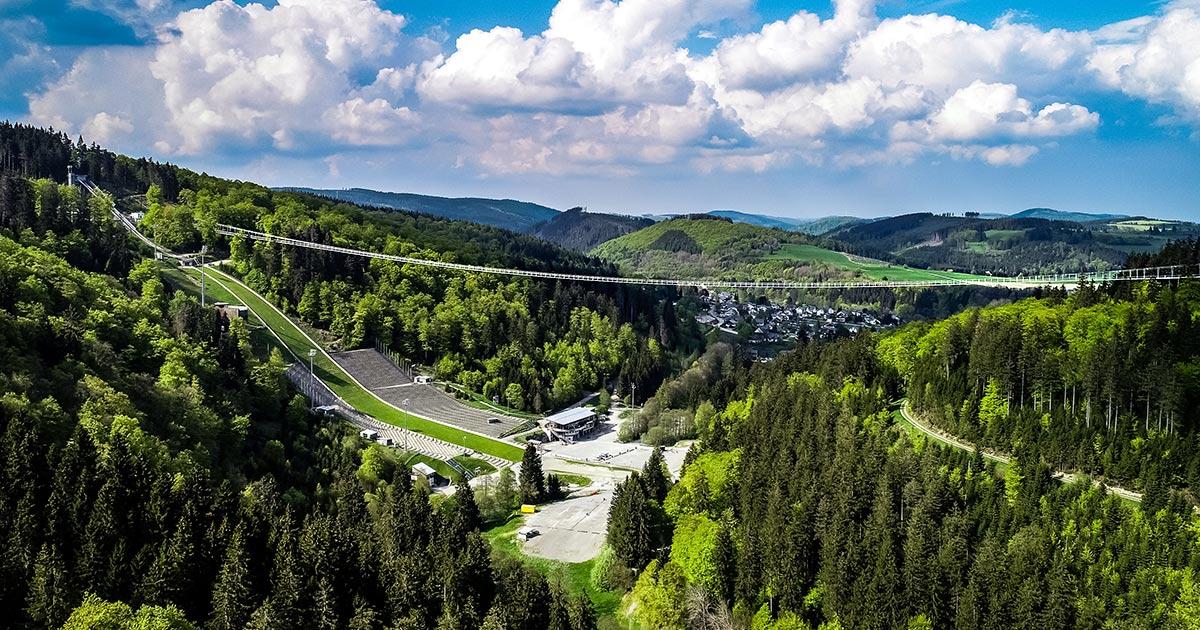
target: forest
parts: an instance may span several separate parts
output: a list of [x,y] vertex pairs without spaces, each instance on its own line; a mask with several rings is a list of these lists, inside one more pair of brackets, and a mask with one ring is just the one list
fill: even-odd
[[[130,263],[122,238],[109,221],[92,217],[103,206],[82,200],[76,191],[47,179],[29,180],[27,176],[64,180],[69,160],[81,165],[76,171],[114,192],[123,211],[143,211],[142,230],[167,247],[192,252],[207,244],[220,256],[227,252],[233,271],[288,313],[327,333],[334,348],[350,349],[384,343],[409,360],[426,366],[439,379],[456,382],[489,398],[497,396],[518,409],[541,413],[568,405],[607,383],[624,393],[635,385],[645,391],[655,389],[674,363],[700,352],[702,339],[693,322],[680,322],[671,309],[674,290],[535,282],[475,274],[434,273],[427,268],[357,258],[220,237],[213,231],[217,222],[361,249],[474,264],[609,275],[616,269],[598,260],[531,237],[487,226],[401,211],[363,208],[312,195],[271,190],[254,184],[220,179],[173,166],[119,156],[53,132],[7,124],[0,127],[0,157],[13,167],[0,178],[0,222],[27,244],[44,233],[56,235],[45,245],[85,269],[119,272]],[[61,203],[63,209],[43,212],[41,206]]]
[[[1086,286],[1003,304],[1012,294],[907,294],[893,303],[925,302],[949,317],[828,342],[805,342],[769,364],[751,363],[734,347],[709,343],[674,310],[675,295],[454,275],[234,240],[227,244],[231,267],[248,282],[344,348],[383,340],[449,379],[530,409],[558,405],[608,381],[656,394],[623,433],[656,444],[694,437],[680,477],[673,481],[659,452],[615,489],[604,550],[588,576],[597,586],[627,590],[620,613],[644,628],[1192,628],[1200,625],[1200,541],[1196,533],[1199,284],[1194,281]],[[436,501],[389,450],[365,445],[351,429],[314,414],[283,378],[283,357],[253,353],[247,328],[168,288],[153,261],[140,260],[100,204],[61,184],[67,162],[117,193],[124,208],[145,210],[144,229],[180,248],[223,244],[211,229],[222,221],[328,243],[460,261],[602,271],[603,262],[495,229],[409,214],[359,208],[113,155],[54,133],[0,125],[0,441],[0,601],[10,626],[25,628],[392,628],[585,629],[599,626],[590,603],[532,569],[494,555],[479,530],[521,501],[539,501],[562,490],[558,478],[543,478],[531,448],[519,481],[510,473],[495,486]],[[896,418],[901,403],[949,432],[1014,456],[1005,465],[925,439]],[[1195,263],[1195,241],[1137,260],[1150,264]],[[1091,476],[1145,493],[1137,505],[1106,493]],[[1075,483],[1059,483],[1055,470],[1083,472]]]
[[428,486],[414,485],[401,461],[366,456],[361,441],[348,427],[310,414],[308,402],[289,390],[279,353],[262,360],[251,353],[247,328],[180,294],[169,294],[152,261],[138,262],[124,278],[80,271],[54,253],[0,236],[0,534],[0,601],[9,627],[126,628],[589,628],[596,624],[588,601],[572,597],[530,569],[494,561],[479,532],[480,514],[470,491],[431,507]]
[[845,244],[846,251],[927,269],[949,269],[972,273],[997,273],[1005,275],[1067,273],[1120,267],[1130,251],[1129,246],[1144,246],[1148,242],[1144,235],[1112,234],[1104,224],[1027,218],[985,218],[914,213],[851,226],[826,235]]
[[[906,355],[897,339],[922,338],[944,325],[917,324],[890,334],[805,344],[770,364],[753,366],[748,379],[731,390],[718,383],[709,399],[716,413],[696,414],[697,442],[688,453],[682,477],[673,485],[658,464],[622,484],[610,516],[606,557],[611,560],[601,580],[630,587],[624,607],[643,627],[766,628],[1192,628],[1200,621],[1200,544],[1195,537],[1191,493],[1166,487],[1146,495],[1140,506],[1124,502],[1083,479],[1066,486],[1051,478],[1050,448],[1028,440],[1009,466],[987,463],[980,454],[948,449],[904,430],[894,419],[892,402],[929,370],[945,376],[945,365],[918,352]],[[1056,311],[1068,317],[1099,317],[1153,305],[1180,304],[1196,287],[1159,287],[1143,298],[1081,291],[1078,298],[1036,300],[963,314],[959,322],[975,321],[975,346],[961,345],[964,354],[949,367],[953,383],[969,389],[981,387],[966,365],[972,351],[984,352],[983,335],[1002,334],[997,322],[1018,312]],[[1016,386],[1009,408],[971,407],[973,424],[989,413],[999,415],[996,436],[1020,424],[1019,382],[1009,379],[997,387]],[[1186,426],[1178,419],[1171,437],[1141,437],[1141,460],[1159,462],[1155,439],[1182,439]],[[1190,302],[1160,319],[1177,325],[1185,309],[1191,321],[1196,305]],[[1022,348],[1010,341],[991,345],[989,356]],[[1099,409],[1093,424],[1094,436],[1109,435]],[[1048,411],[1050,390],[1037,394],[1039,407]],[[1025,406],[1034,407],[1032,385],[1026,385]],[[1195,452],[1191,445],[1175,442],[1173,449]]]
[[1084,286],[1067,296],[1033,299],[987,309],[972,309],[933,324],[915,324],[882,338],[878,345],[879,360],[902,380],[914,410],[955,435],[1028,459],[1044,461],[1056,469],[1085,472],[1143,492],[1161,485],[1200,491],[1200,432],[1194,421],[1200,408],[1200,320],[1200,284],[1185,282],[1175,286],[1163,284],[1124,285],[1110,292]]

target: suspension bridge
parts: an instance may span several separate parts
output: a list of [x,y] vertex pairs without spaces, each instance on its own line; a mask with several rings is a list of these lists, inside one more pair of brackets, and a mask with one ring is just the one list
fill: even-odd
[[[1155,280],[1171,280],[1200,275],[1200,265],[1177,265],[1050,275],[949,277],[912,280],[858,279],[846,280],[744,280],[732,279],[650,278],[634,276],[606,276],[475,265],[389,254],[308,241],[225,224],[217,224],[215,229],[217,234],[286,246],[303,248],[454,271],[575,282],[712,289],[756,289],[761,290],[948,287],[957,286],[983,286],[1025,289],[1040,287],[1056,287],[1071,288],[1083,282],[1090,283]],[[118,210],[109,195],[85,179],[79,183],[91,194],[107,198],[113,218],[137,239],[154,250],[158,256],[190,262],[198,254],[173,252],[140,232],[132,219]]]
[[748,280],[726,279],[652,278],[632,276],[604,276],[465,264],[375,252],[303,240],[219,223],[215,228],[218,234],[257,241],[401,263],[464,272],[578,282],[673,287],[778,290],[801,289],[907,288],[962,286],[985,286],[1024,289],[1040,287],[1073,287],[1082,282],[1092,283],[1152,280],[1173,280],[1200,274],[1200,265],[1180,265],[1053,275],[1014,276],[947,277],[940,279],[910,280],[857,279],[853,280]]

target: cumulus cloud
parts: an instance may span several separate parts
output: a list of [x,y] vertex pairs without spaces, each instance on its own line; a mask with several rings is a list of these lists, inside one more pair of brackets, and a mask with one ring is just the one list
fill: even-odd
[[1131,96],[1171,107],[1181,116],[1193,122],[1200,122],[1200,3],[1193,0],[1169,3],[1161,17],[1154,19],[1139,19],[1117,24],[1097,32],[1102,41],[1089,59],[1089,66],[1108,87],[1120,90]]
[[498,105],[591,113],[621,104],[685,102],[692,89],[686,71],[687,52],[675,46],[696,27],[746,10],[751,0],[562,0],[553,9],[546,31],[528,38],[518,29],[506,27],[472,31],[458,38],[453,53],[438,62],[425,76],[420,86],[427,99],[489,109]]
[[800,80],[829,75],[837,69],[848,43],[863,33],[875,22],[874,3],[866,0],[837,0],[833,19],[822,21],[816,14],[801,11],[787,19],[766,24],[759,32],[730,37],[722,42],[714,53],[720,82],[729,89],[778,87]]
[[851,77],[869,77],[889,86],[917,85],[942,98],[975,80],[1018,83],[1025,89],[1041,92],[1058,90],[1068,86],[1084,66],[1092,44],[1090,34],[1056,29],[1042,31],[1031,25],[1013,22],[1009,16],[988,28],[944,15],[928,14],[907,16],[886,20],[852,44],[844,62],[844,72]]
[[[935,13],[878,19],[874,0],[835,0],[827,20],[808,10],[719,39],[751,15],[753,0],[558,0],[541,32],[530,33],[505,25],[473,30],[448,41],[406,34],[407,20],[369,0],[280,0],[272,5],[217,0],[158,23],[152,47],[88,49],[61,78],[30,98],[30,118],[110,142],[136,142],[169,153],[249,151],[333,155],[350,147],[437,143],[458,159],[454,164],[489,173],[631,173],[648,166],[714,171],[759,171],[803,163],[845,168],[942,156],[998,166],[1024,165],[1065,138],[1092,133],[1100,126],[1102,109],[1089,100],[1102,91],[1119,92],[1165,107],[1180,120],[1200,126],[1200,0],[1175,0],[1154,14],[1091,31],[1040,28],[1009,14],[986,26]],[[88,5],[115,14],[175,14],[175,0],[86,0]],[[7,43],[0,35],[0,47],[26,56],[13,68],[33,64],[39,49]],[[691,38],[714,38],[703,54],[687,48]]]
[[927,140],[933,142],[974,142],[995,139],[1060,137],[1094,129],[1099,123],[1099,116],[1082,106],[1060,103],[1052,103],[1035,112],[1031,103],[1018,95],[1016,85],[976,81],[952,94],[937,112],[925,120],[917,122],[899,122],[893,130],[894,137],[906,140]]
[[[110,138],[137,122],[143,137],[152,136],[155,149],[187,155],[217,149],[256,149],[265,146],[282,151],[318,150],[330,144],[383,145],[410,138],[418,117],[404,101],[415,79],[417,63],[433,55],[433,41],[404,36],[405,17],[381,9],[373,0],[281,0],[271,8],[258,4],[238,5],[229,0],[219,0],[204,7],[180,13],[162,32],[157,46],[131,49],[109,48],[86,52],[64,78],[31,100],[31,116],[37,121],[54,122],[68,129]],[[129,80],[137,82],[137,91],[117,90]],[[95,119],[98,109],[112,118]]]

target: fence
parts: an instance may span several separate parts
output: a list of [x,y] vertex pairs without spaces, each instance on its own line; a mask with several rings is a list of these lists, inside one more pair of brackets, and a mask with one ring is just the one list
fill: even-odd
[[392,349],[387,344],[380,340],[376,340],[375,346],[376,350],[396,366],[407,379],[412,380],[414,376],[414,372],[411,364],[400,356],[399,353]]

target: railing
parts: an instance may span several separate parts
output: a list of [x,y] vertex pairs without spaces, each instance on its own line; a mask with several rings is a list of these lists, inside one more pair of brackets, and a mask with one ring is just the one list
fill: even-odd
[[620,276],[602,276],[482,266],[380,253],[308,241],[218,223],[216,233],[228,236],[239,236],[259,241],[436,268],[475,273],[599,283],[702,288],[787,289],[912,288],[950,286],[1009,286],[1017,288],[1068,286],[1083,282],[1102,282],[1177,279],[1200,274],[1200,265],[1178,265],[1079,273],[1008,277],[1000,276],[897,281],[880,280],[831,281],[745,280],[645,278]]

